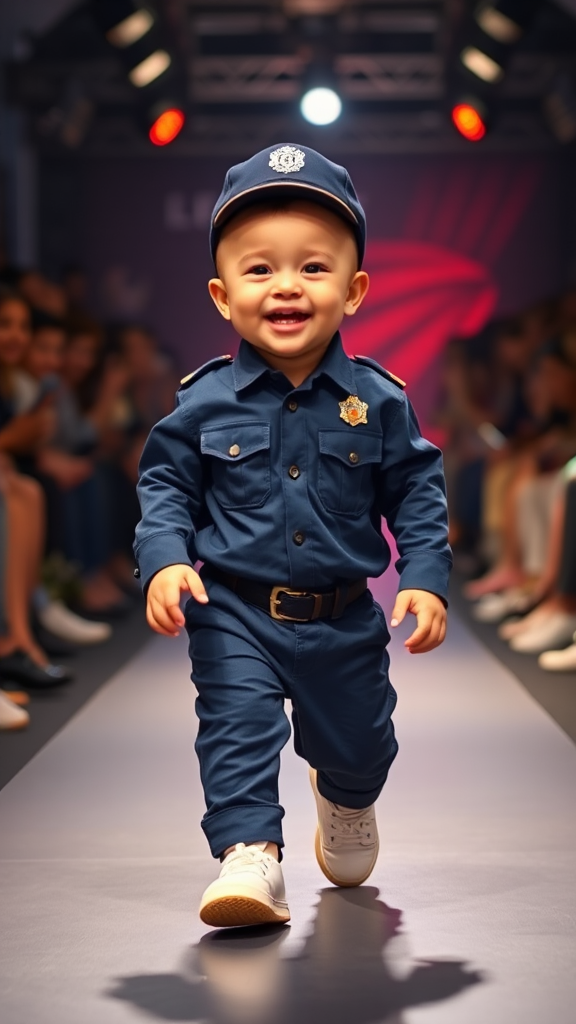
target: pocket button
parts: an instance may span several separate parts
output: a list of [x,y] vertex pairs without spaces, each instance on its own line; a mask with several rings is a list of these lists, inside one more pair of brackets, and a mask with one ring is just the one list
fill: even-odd
[[240,454],[241,450],[239,445],[237,444],[233,444],[229,449],[229,455],[232,457],[236,457]]
[[353,464],[357,464],[359,460],[359,455],[355,452],[351,452],[349,455],[349,461]]

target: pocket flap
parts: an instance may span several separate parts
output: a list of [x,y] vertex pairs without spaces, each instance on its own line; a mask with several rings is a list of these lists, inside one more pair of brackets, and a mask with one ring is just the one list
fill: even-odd
[[270,445],[270,427],[268,423],[257,422],[239,424],[231,423],[209,428],[201,431],[201,453],[212,455],[230,462],[237,462],[258,451],[269,449]]
[[380,463],[382,456],[382,438],[380,434],[364,432],[358,433],[354,430],[319,430],[319,436],[320,452],[334,457],[352,468],[370,463]]

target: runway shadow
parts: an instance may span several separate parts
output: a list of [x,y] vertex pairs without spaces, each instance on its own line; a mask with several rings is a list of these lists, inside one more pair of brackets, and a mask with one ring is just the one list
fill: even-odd
[[317,1024],[324,1021],[336,1024],[402,1024],[403,1010],[452,998],[483,980],[480,973],[469,969],[464,961],[448,960],[417,961],[399,971],[395,943],[402,945],[401,912],[376,899],[380,892],[372,887],[322,890],[313,932],[296,958],[281,957],[281,947],[290,930],[284,926],[221,930],[205,935],[191,951],[181,973],[119,977],[107,995],[128,1002],[155,1019],[210,1024]]

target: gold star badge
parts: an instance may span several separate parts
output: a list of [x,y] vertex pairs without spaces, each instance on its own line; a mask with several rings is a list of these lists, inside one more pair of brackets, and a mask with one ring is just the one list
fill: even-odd
[[360,400],[358,396],[350,395],[347,399],[339,403],[340,411],[340,418],[350,425],[355,426],[362,423],[367,424],[367,418],[366,414],[368,409],[368,404]]

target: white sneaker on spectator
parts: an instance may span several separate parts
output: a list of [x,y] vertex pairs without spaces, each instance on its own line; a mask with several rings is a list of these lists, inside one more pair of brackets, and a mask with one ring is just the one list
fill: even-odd
[[525,653],[539,653],[550,649],[563,647],[570,642],[576,629],[576,615],[559,611],[551,614],[528,631],[523,632],[513,637],[510,641],[510,648],[515,651]]
[[548,650],[539,655],[538,662],[539,666],[544,669],[550,671],[576,671],[576,633],[574,637],[575,642],[563,650]]
[[503,639],[509,641],[514,637],[524,632],[531,631],[536,626],[547,620],[552,612],[543,605],[539,605],[526,615],[524,617],[506,621],[500,624],[497,629],[498,635]]
[[207,887],[202,897],[199,911],[201,920],[206,924],[219,927],[259,925],[269,923],[285,923],[291,919],[285,896],[285,888],[281,866],[274,856],[263,851],[266,843],[249,844],[238,843],[223,861],[219,877]]
[[315,842],[315,850],[317,861],[323,873],[333,884],[343,887],[351,887],[361,885],[372,872],[376,863],[379,850],[379,840],[374,805],[361,809],[352,809],[343,807],[324,798],[320,793],[317,786],[317,771],[310,768],[310,779],[317,806],[318,816],[318,825]]
[[499,593],[485,595],[479,599],[472,609],[471,614],[476,621],[491,623],[498,622],[507,615],[524,613],[529,608],[532,602],[531,595],[526,590],[519,588],[513,588]]
[[0,690],[0,730],[18,730],[26,727],[29,723],[30,718],[28,712],[15,704],[9,699],[9,695]]
[[37,610],[37,617],[43,627],[59,638],[81,645],[97,644],[106,641],[112,635],[112,628],[108,623],[88,621],[74,613],[61,600],[50,600]]

